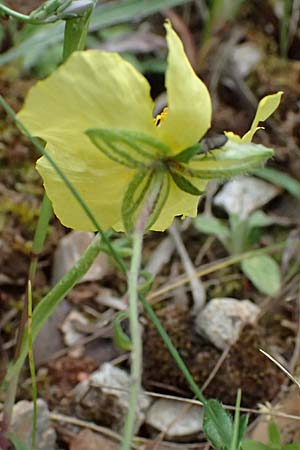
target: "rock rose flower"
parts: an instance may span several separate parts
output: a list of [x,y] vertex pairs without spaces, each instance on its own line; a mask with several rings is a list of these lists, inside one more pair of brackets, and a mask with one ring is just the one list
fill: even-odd
[[[237,136],[229,134],[229,140],[224,147],[207,155],[199,153],[194,150],[209,128],[211,121],[211,100],[207,88],[194,72],[185,54],[181,41],[170,25],[166,23],[168,49],[168,57],[165,83],[167,92],[167,108],[159,121],[153,119],[154,104],[150,94],[150,87],[147,81],[136,69],[117,54],[95,50],[76,52],[48,78],[37,83],[30,91],[18,117],[34,136],[42,138],[50,155],[73,185],[103,228],[123,229],[122,202],[130,184],[139,171],[155,170],[158,160],[165,169],[164,176],[168,186],[163,206],[151,227],[155,230],[165,230],[176,216],[196,216],[199,197],[209,179],[234,175],[248,170],[271,156],[273,151],[262,146],[240,142]],[[43,179],[46,191],[53,205],[55,214],[65,226],[79,230],[94,230],[94,226],[74,197],[44,155],[37,161],[37,169]],[[109,144],[109,139],[119,134],[131,136],[129,145],[120,142]],[[278,107],[278,93],[268,99],[268,116]],[[125,163],[115,157],[115,151],[121,156],[124,149],[127,153]],[[111,137],[103,143],[101,139],[106,135]],[[182,157],[192,149],[191,157]],[[256,116],[257,122],[261,119],[259,109]],[[137,146],[134,145],[134,136],[137,136]],[[131,157],[132,165],[126,163]]]

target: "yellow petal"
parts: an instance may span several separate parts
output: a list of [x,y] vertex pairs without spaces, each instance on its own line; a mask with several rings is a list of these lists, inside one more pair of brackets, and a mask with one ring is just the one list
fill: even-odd
[[177,35],[173,30],[170,23],[166,23],[167,39],[169,51],[166,78],[166,85],[168,100],[168,113],[166,118],[157,130],[161,140],[171,147],[173,155],[177,153],[181,150],[198,142],[204,135],[210,126],[211,120],[211,100],[207,88],[194,72],[185,54],[182,43]]
[[[171,179],[170,190],[169,195],[165,205],[158,219],[151,228],[152,230],[159,231],[163,231],[169,227],[172,223],[175,216],[181,216],[184,218],[188,216],[190,217],[194,217],[197,215],[197,211],[199,200],[199,196],[195,196],[187,193],[179,189],[175,183]],[[207,184],[207,180],[200,180],[193,178],[191,181],[199,190],[204,191]]]
[[280,103],[281,97],[284,92],[280,91],[275,94],[269,95],[260,100],[255,116],[250,129],[242,138],[242,142],[251,142],[252,139],[255,133],[260,127],[258,127],[259,122],[267,120],[274,112],[278,107]]
[[[132,176],[132,171],[109,160],[104,168],[101,160],[84,160],[73,155],[67,155],[63,152],[59,151],[49,143],[47,149],[49,153],[80,195],[102,228],[106,229],[114,226],[121,222],[121,206],[124,194]],[[54,211],[61,222],[66,226],[77,230],[90,231],[95,231],[95,227],[91,222],[89,218],[62,180],[45,157],[41,157],[37,163],[37,169],[44,181],[44,185],[47,193],[52,202]]]
[[121,58],[118,54],[92,50],[73,53],[67,62],[46,79],[37,83],[29,92],[25,104],[18,117],[29,129],[32,134],[38,136],[68,152],[85,152],[85,145],[88,140],[84,135],[84,130],[91,128],[120,128],[139,131],[153,135],[156,131],[152,116],[153,104],[150,94],[150,87],[146,79],[131,65]]
[[230,131],[225,131],[224,133],[227,137],[230,140],[236,143],[242,143],[242,138],[238,135]]

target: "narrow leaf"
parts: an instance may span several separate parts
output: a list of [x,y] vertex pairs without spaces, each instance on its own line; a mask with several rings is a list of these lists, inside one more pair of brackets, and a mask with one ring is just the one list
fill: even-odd
[[128,319],[128,314],[125,312],[122,312],[118,313],[113,321],[113,331],[114,333],[113,338],[115,345],[121,349],[128,351],[130,351],[132,348],[131,340],[129,338],[125,333],[122,328],[122,321],[126,319]]
[[228,240],[230,236],[230,232],[226,225],[219,219],[218,219],[213,216],[200,215],[193,219],[193,223],[196,228],[203,233],[217,236],[220,241],[224,244],[227,244],[227,240]]
[[178,187],[183,191],[189,193],[189,194],[199,196],[203,194],[203,192],[201,191],[195,186],[186,178],[173,172],[170,172],[171,175],[173,180]]
[[300,182],[293,178],[289,175],[273,168],[266,167],[264,168],[255,169],[252,173],[257,176],[263,179],[283,188],[292,195],[297,198],[300,198]]
[[240,422],[240,411],[241,395],[241,391],[239,388],[238,390],[236,399],[235,410],[233,425],[233,430],[231,438],[230,450],[238,450],[239,448],[239,442]]
[[258,441],[252,440],[244,440],[242,444],[242,450],[270,450],[270,448],[268,445]]
[[281,441],[280,430],[277,424],[272,420],[269,424],[268,427],[268,433],[269,441],[272,445],[273,446],[280,448]]
[[251,214],[248,219],[249,226],[252,228],[257,227],[266,227],[271,225],[274,223],[273,219],[263,212],[264,211],[258,210]]
[[242,447],[241,446],[242,441],[246,433],[248,421],[248,415],[242,415],[240,419],[239,429],[238,440],[238,448]]
[[243,260],[241,264],[241,267],[244,273],[251,281],[258,290],[265,294],[273,296],[277,293],[280,288],[281,284],[281,276],[279,267],[277,263],[270,256],[262,254]]

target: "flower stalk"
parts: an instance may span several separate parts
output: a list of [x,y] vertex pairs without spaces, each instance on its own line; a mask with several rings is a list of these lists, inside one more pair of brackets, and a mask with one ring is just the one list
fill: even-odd
[[128,274],[128,290],[129,312],[130,330],[132,346],[131,355],[131,378],[129,390],[129,407],[124,429],[124,433],[121,450],[130,450],[132,439],[134,432],[136,412],[138,403],[141,386],[142,366],[142,340],[141,331],[139,323],[139,279],[141,264],[143,240],[144,234],[146,230],[148,222],[158,200],[161,188],[161,178],[158,178],[149,191],[140,215],[138,216],[134,230],[132,234],[132,240],[133,246],[130,270]]

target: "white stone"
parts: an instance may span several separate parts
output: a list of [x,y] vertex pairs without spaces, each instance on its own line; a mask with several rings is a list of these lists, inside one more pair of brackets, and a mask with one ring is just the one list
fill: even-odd
[[82,314],[76,310],[72,310],[67,316],[61,326],[61,330],[64,335],[64,341],[67,346],[72,346],[76,344],[76,342],[83,338],[84,334],[76,329],[76,323],[80,324],[83,327],[88,325],[89,323],[86,317]]
[[[32,427],[33,419],[33,402],[24,400],[15,404],[13,408],[12,421],[11,423],[12,431],[28,448],[31,448]],[[37,423],[35,447],[36,450],[55,450],[56,446],[56,434],[55,429],[51,428],[48,407],[45,401],[41,399],[37,399]]]
[[[61,239],[55,252],[54,257],[52,280],[52,284],[56,284],[75,264],[78,261],[94,238],[94,234],[89,232],[76,231],[72,231]],[[105,253],[100,253],[89,270],[79,282],[96,281],[101,279],[109,272],[108,258]]]
[[253,43],[249,42],[245,42],[238,45],[233,48],[232,57],[234,63],[240,76],[243,78],[247,77],[260,61],[263,55],[261,49]]
[[228,214],[237,214],[242,219],[246,219],[250,214],[250,213],[263,206],[280,193],[280,189],[273,185],[255,177],[245,176],[234,178],[234,179],[226,183],[219,193],[214,197],[214,204],[225,209]]
[[239,300],[231,298],[217,298],[210,300],[203,310],[198,314],[195,320],[195,326],[196,332],[208,339],[211,342],[218,348],[222,350],[226,349],[230,345],[234,343],[238,339],[241,329],[244,324],[254,324],[260,311],[260,308],[252,302],[248,300]]
[[197,434],[202,430],[203,414],[203,410],[200,406],[187,404],[181,401],[165,399],[160,399],[155,401],[149,409],[146,415],[146,424],[149,425],[160,432],[164,432],[167,439],[173,439],[193,436]]
[[[125,421],[129,405],[129,395],[130,377],[127,372],[109,363],[104,363],[99,369],[91,374],[88,380],[83,381],[77,385],[74,392],[77,412],[82,418],[95,420],[99,423],[110,427],[114,430],[120,433],[123,431]],[[150,398],[141,390],[139,397],[138,406],[136,412],[134,433],[137,433],[145,418],[145,412],[151,404]]]

